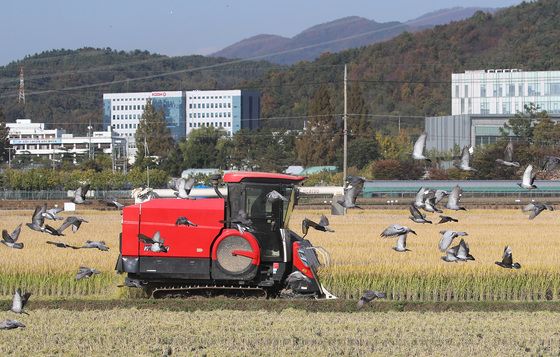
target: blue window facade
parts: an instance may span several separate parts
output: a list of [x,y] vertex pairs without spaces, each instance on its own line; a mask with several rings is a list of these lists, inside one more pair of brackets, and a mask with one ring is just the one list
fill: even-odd
[[158,97],[152,98],[152,104],[157,111],[163,111],[165,120],[174,140],[178,140],[185,137],[186,133],[186,100],[185,95],[181,97]]

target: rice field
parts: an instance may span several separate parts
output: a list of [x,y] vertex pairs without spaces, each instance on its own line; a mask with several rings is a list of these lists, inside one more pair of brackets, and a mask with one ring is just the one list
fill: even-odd
[[[322,283],[329,291],[342,298],[358,298],[365,288],[385,291],[392,300],[429,301],[560,300],[560,254],[559,235],[560,221],[558,213],[545,211],[531,222],[520,210],[475,210],[450,214],[460,222],[441,225],[420,225],[408,220],[408,210],[367,210],[351,212],[346,216],[329,216],[331,227],[337,232],[327,233],[311,230],[307,237],[314,245],[321,246],[330,252],[331,265],[320,272]],[[0,295],[9,297],[17,286],[32,291],[35,296],[72,297],[86,296],[90,297],[117,298],[129,295],[129,290],[115,287],[124,279],[113,272],[118,252],[118,238],[121,217],[117,211],[83,211],[76,213],[91,221],[74,234],[69,231],[65,237],[54,237],[32,231],[24,226],[20,238],[25,245],[24,250],[14,250],[0,245]],[[445,229],[469,232],[466,239],[476,260],[465,263],[445,263],[440,258],[443,254],[436,248],[440,238],[439,231]],[[392,250],[396,240],[379,238],[379,234],[387,226],[394,223],[407,225],[417,232],[418,236],[408,235],[408,253],[398,253]],[[111,251],[59,249],[44,242],[58,238],[69,244],[80,245],[87,240],[105,240]],[[1,226],[11,231],[19,223],[28,221],[31,211],[0,211]],[[514,261],[521,262],[521,270],[509,270],[500,268],[493,263],[500,259],[505,245],[512,246]],[[300,221],[305,217],[317,220],[325,211],[312,211],[296,210],[292,216],[291,228],[300,234]],[[74,277],[79,265],[94,267],[104,272],[91,279],[75,281]]]
[[223,310],[205,311],[171,311],[152,309],[121,308],[121,309],[74,311],[61,309],[52,310],[38,309],[31,311],[31,316],[16,316],[28,327],[20,330],[0,331],[0,354],[14,356],[58,355],[73,356],[101,356],[114,355],[137,356],[271,356],[394,355],[434,356],[452,353],[457,356],[487,355],[560,355],[560,312],[463,312],[459,313],[411,312],[379,312],[367,311],[360,313],[310,312],[287,308],[279,312],[262,310],[254,311]]

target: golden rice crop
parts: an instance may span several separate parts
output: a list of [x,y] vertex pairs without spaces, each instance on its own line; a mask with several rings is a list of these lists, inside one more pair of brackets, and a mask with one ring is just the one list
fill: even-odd
[[446,354],[450,351],[459,356],[486,355],[558,355],[560,351],[560,314],[555,312],[462,312],[458,313],[412,312],[366,312],[360,313],[316,312],[288,309],[279,312],[262,310],[248,311],[217,310],[191,312],[128,308],[123,309],[72,311],[62,309],[44,310],[32,310],[30,316],[16,316],[5,312],[1,318],[17,318],[28,326],[23,330],[1,331],[0,354],[14,356],[46,355],[89,356],[123,355],[128,356],[194,355],[227,356],[283,356],[287,355],[306,356],[359,355],[400,355],[429,356]]
[[[424,301],[457,300],[535,300],[558,299],[560,294],[560,247],[558,243],[560,223],[558,213],[545,211],[531,222],[520,210],[475,210],[450,214],[459,219],[459,223],[439,225],[419,225],[408,220],[408,210],[378,210],[354,211],[345,216],[329,216],[333,234],[310,230],[307,238],[315,245],[325,247],[330,253],[332,266],[321,270],[322,283],[339,297],[356,298],[366,289],[377,289],[386,291],[391,299]],[[121,217],[117,211],[83,211],[77,213],[90,221],[74,234],[67,230],[66,237],[56,237],[32,231],[24,226],[20,238],[25,245],[24,250],[16,250],[0,245],[0,295],[10,295],[17,286],[29,289],[36,295],[51,296],[69,296],[94,295],[115,297],[126,293],[126,289],[115,288],[124,278],[115,274],[114,269],[118,253],[118,239]],[[439,231],[444,229],[461,230],[470,233],[466,239],[476,260],[466,263],[445,263],[440,258],[443,254],[436,248],[440,238]],[[387,226],[394,223],[407,225],[417,232],[418,236],[408,235],[408,253],[398,253],[392,250],[396,239],[379,238],[379,234]],[[80,245],[87,240],[105,240],[111,251],[59,249],[44,242],[57,238],[69,244]],[[31,211],[0,211],[1,226],[11,231],[19,222],[28,222]],[[512,246],[514,259],[523,265],[518,271],[499,268],[493,262],[500,260],[505,245]],[[325,211],[295,210],[290,227],[299,234],[301,220],[305,217],[318,220]],[[80,265],[94,267],[104,272],[100,276],[76,282],[73,277]],[[432,215],[434,222],[438,216]]]

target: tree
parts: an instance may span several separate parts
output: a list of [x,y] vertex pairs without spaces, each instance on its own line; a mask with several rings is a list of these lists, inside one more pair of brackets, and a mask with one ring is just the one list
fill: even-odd
[[334,110],[331,101],[331,97],[328,89],[325,85],[321,85],[310,102],[308,112],[309,120],[303,133],[296,144],[298,159],[303,165],[331,165],[336,163],[337,153],[341,146],[342,140],[342,136],[337,124],[333,115]]
[[379,149],[377,141],[373,138],[367,138],[361,137],[353,140],[349,142],[348,147],[348,166],[353,167],[360,169],[364,168],[367,164],[379,158]]
[[0,157],[2,158],[2,162],[8,160],[9,156],[9,152],[8,152],[10,144],[9,143],[9,129],[6,125],[6,122],[4,114],[2,109],[0,106]]
[[136,133],[136,148],[137,146],[136,163],[139,166],[143,166],[147,163],[144,155],[155,156],[162,158],[169,154],[173,149],[175,145],[169,129],[168,128],[162,112],[156,111],[149,98],[146,103],[145,109],[140,120]]
[[509,119],[507,123],[504,124],[504,129],[500,129],[503,136],[507,136],[511,132],[523,141],[532,142],[534,127],[541,119],[548,118],[548,115],[546,111],[539,111],[539,107],[533,103],[525,104],[523,113],[518,112],[514,117]]
[[181,153],[183,169],[190,168],[216,168],[227,169],[226,155],[222,152],[220,152],[220,148],[224,148],[220,141],[231,140],[225,136],[225,131],[212,127],[203,127],[191,131],[188,138],[179,143],[179,148]]
[[365,103],[359,83],[355,82],[350,87],[348,94],[348,114],[349,112],[348,122],[349,140],[366,137],[373,136],[373,131],[370,124],[368,116],[369,112]]

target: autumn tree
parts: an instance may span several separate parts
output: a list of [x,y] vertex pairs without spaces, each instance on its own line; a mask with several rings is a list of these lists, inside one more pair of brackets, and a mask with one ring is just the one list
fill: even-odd
[[165,158],[174,148],[175,144],[165,120],[162,112],[155,109],[149,98],[146,103],[145,109],[139,122],[135,137],[137,150],[136,157],[136,164],[143,167],[147,162],[146,154],[151,157]]
[[333,115],[334,111],[331,101],[331,96],[328,89],[325,85],[321,85],[313,97],[309,104],[308,117],[308,121],[303,133],[298,140],[296,144],[298,159],[303,165],[332,165],[337,163],[337,150],[341,149],[342,139],[342,134]]

